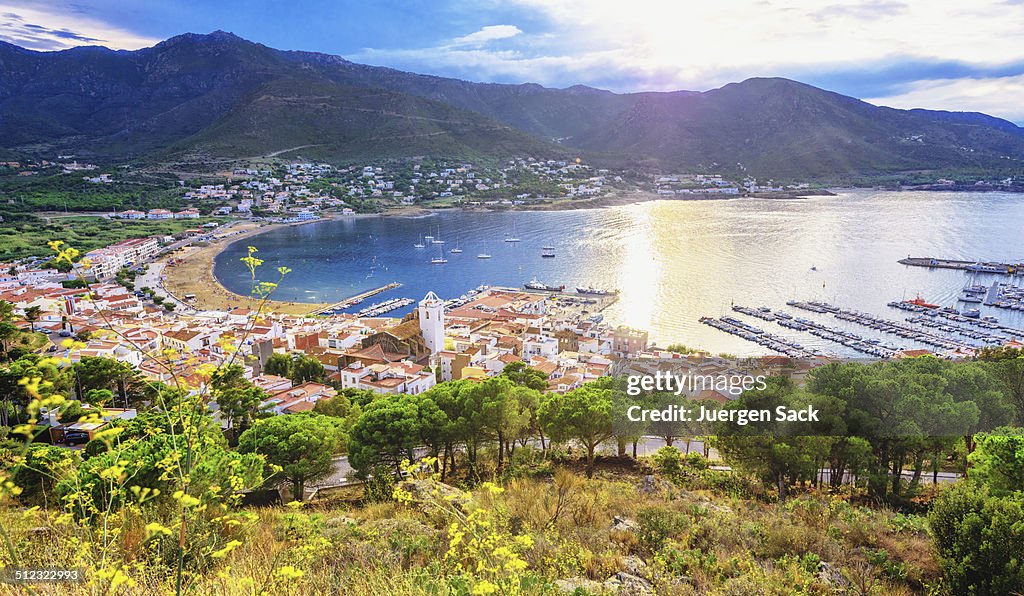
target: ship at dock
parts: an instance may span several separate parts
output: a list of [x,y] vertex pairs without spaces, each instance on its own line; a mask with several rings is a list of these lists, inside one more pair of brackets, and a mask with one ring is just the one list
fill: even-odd
[[565,285],[551,285],[543,283],[534,278],[530,281],[523,284],[524,289],[555,292],[560,292],[565,289]]
[[616,289],[603,289],[591,286],[582,286],[576,288],[576,292],[580,294],[591,295],[606,296],[617,295],[620,291]]

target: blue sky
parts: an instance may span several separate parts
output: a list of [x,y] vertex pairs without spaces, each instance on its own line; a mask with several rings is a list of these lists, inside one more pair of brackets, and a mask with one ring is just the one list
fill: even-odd
[[515,0],[351,1],[347,0],[233,1],[212,2],[173,0],[128,2],[109,0],[0,0],[0,39],[38,50],[55,50],[91,43],[119,49],[136,49],[180,33],[225,30],[275,48],[308,50],[340,55],[354,61],[425,73],[489,82],[535,82],[559,88],[579,83],[619,91],[692,89],[705,90],[753,76],[785,76],[887,106],[981,111],[1024,123],[1024,0],[714,0]]

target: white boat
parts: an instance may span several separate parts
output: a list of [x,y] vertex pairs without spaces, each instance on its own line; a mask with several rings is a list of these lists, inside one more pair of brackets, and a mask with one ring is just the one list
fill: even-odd
[[445,259],[441,250],[439,246],[438,252],[438,256],[431,259],[431,264],[443,264],[447,263],[447,259]]
[[456,254],[462,253],[464,251],[460,248],[456,247],[450,250],[451,253]]
[[555,248],[552,246],[543,246],[542,249],[541,257],[546,258],[555,258]]
[[516,242],[520,242],[521,240],[516,233],[516,226],[515,219],[513,219],[513,227],[512,234],[504,239],[505,242],[511,243]]
[[477,256],[478,259],[490,259],[491,255],[487,253],[479,253]]

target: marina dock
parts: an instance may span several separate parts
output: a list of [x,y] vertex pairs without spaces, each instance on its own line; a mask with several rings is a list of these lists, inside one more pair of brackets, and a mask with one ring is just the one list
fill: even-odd
[[393,282],[388,284],[362,293],[342,300],[315,310],[309,313],[315,315],[326,314],[342,310],[359,303],[367,298],[401,286],[402,284],[398,282]]
[[1024,263],[1012,263],[977,261],[971,261],[925,257],[909,257],[897,261],[902,265],[939,269],[951,269],[972,272],[1011,275],[1024,271]]

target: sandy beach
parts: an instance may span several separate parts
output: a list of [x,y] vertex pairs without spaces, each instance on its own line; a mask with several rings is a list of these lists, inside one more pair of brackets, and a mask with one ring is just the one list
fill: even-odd
[[[164,288],[179,298],[189,294],[195,295],[195,300],[190,303],[196,308],[203,310],[224,310],[241,306],[254,309],[259,305],[259,300],[231,292],[218,282],[213,273],[214,257],[229,244],[278,227],[303,224],[279,224],[261,225],[256,222],[245,222],[231,227],[230,231],[203,246],[189,246],[161,260],[169,264],[165,269]],[[305,314],[325,305],[318,303],[308,303],[267,300],[263,311],[284,314]],[[277,274],[272,270],[262,271],[268,278]]]

